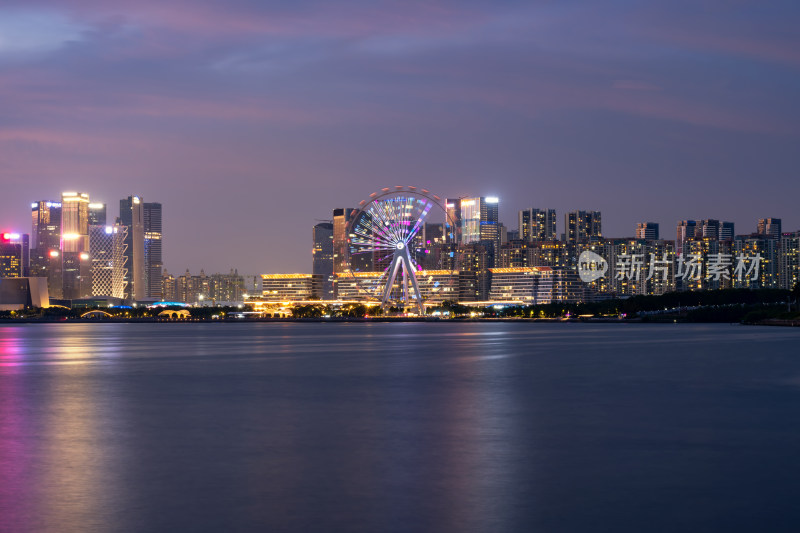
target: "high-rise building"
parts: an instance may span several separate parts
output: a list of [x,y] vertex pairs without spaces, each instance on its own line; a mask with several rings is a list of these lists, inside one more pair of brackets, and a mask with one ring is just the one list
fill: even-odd
[[89,203],[88,208],[88,224],[91,226],[105,226],[107,221],[106,208],[106,203]]
[[518,216],[519,238],[529,242],[533,241],[556,240],[556,213],[555,209],[542,209],[530,208],[530,209],[519,211]]
[[61,250],[62,272],[62,298],[73,299],[91,297],[92,291],[91,266],[88,229],[89,215],[89,197],[88,193],[64,192],[61,199],[62,208],[61,219]]
[[31,204],[32,209],[31,258],[31,275],[35,277],[46,277],[48,281],[49,295],[54,298],[62,298],[61,233],[61,222],[62,206],[60,202],[46,201],[38,201]]
[[780,288],[784,289],[791,290],[800,282],[800,232],[783,233],[780,240],[779,272],[780,282]]
[[327,300],[335,299],[334,290],[333,233],[333,223],[329,222],[322,222],[317,224],[313,227],[312,234],[313,247],[312,250],[312,274],[321,276],[322,282],[321,295],[322,299]]
[[446,218],[445,222],[446,240],[448,244],[459,244],[462,242],[461,231],[461,198],[449,198],[445,200],[446,208]]
[[659,240],[659,224],[652,222],[643,222],[637,223],[636,232],[636,239]]
[[682,220],[677,225],[675,247],[676,253],[682,253],[683,243],[688,240],[692,239],[697,235],[698,231],[697,221],[693,220]]
[[491,242],[498,246],[500,239],[499,216],[499,201],[497,197],[460,198],[461,245],[480,242]]
[[21,277],[29,277],[29,235],[9,232],[2,232],[0,235],[0,278]]
[[162,299],[161,282],[163,265],[162,250],[162,203],[148,202],[142,204],[144,240],[144,278],[146,298],[157,299]]
[[[335,208],[333,212],[333,268],[334,274],[343,274],[350,271],[351,267],[349,260],[348,243],[347,228],[353,214],[356,210],[353,208]],[[338,297],[336,290],[337,279],[334,275],[334,296]]]
[[171,302],[177,301],[176,284],[176,278],[167,272],[166,267],[162,272],[162,301],[166,301]]
[[734,222],[727,222],[723,221],[720,226],[719,236],[719,240],[728,241],[732,241],[735,235]]
[[719,240],[720,226],[721,228],[720,221],[715,219],[706,219],[701,221],[699,230],[701,235],[695,235],[704,238]]
[[224,304],[232,304],[243,301],[244,289],[244,277],[238,274],[238,269],[231,269],[228,274],[217,273],[210,276],[208,281],[209,293],[209,297],[213,304],[219,305]]
[[565,225],[567,242],[572,243],[577,243],[586,242],[602,238],[602,232],[601,213],[598,211],[573,211],[565,215]]
[[780,239],[782,234],[782,221],[778,218],[765,218],[763,219],[759,219],[757,230],[758,234],[766,236],[773,239]]
[[128,227],[125,243],[126,268],[125,281],[125,298],[129,300],[140,300],[148,297],[145,282],[144,239],[144,224],[143,201],[139,196],[130,196],[125,199],[120,200],[120,224]]
[[89,225],[89,236],[91,255],[92,296],[108,296],[122,299],[125,295],[126,260],[125,249],[125,243],[128,227],[120,225],[109,226],[101,225]]

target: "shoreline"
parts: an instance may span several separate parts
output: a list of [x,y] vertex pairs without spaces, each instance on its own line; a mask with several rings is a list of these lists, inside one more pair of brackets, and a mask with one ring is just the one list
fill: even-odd
[[100,319],[66,318],[26,318],[0,319],[0,326],[20,324],[76,324],[142,323],[165,324],[184,324],[203,323],[226,324],[259,323],[369,323],[378,322],[382,323],[419,322],[435,323],[496,322],[527,323],[579,323],[602,324],[668,324],[715,323],[737,325],[765,325],[787,327],[800,327],[800,321],[771,319],[753,323],[729,322],[710,322],[683,320],[644,320],[640,318],[563,318],[481,317],[450,318],[426,317],[374,317],[362,318],[348,317],[326,318],[259,318],[237,319],[209,319],[203,318],[171,319],[147,317],[109,318]]

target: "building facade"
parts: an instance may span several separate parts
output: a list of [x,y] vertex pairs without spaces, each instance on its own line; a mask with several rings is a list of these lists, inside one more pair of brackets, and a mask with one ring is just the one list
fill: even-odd
[[323,281],[322,283],[321,296],[323,300],[331,300],[335,299],[334,288],[334,256],[333,233],[333,223],[329,222],[322,222],[315,225],[312,230],[312,273],[321,276]]
[[144,250],[144,221],[143,200],[137,196],[130,196],[125,199],[120,200],[120,223],[128,228],[125,243],[126,268],[125,285],[125,298],[129,300],[141,300],[147,298]]
[[566,241],[570,243],[581,243],[602,238],[602,219],[600,211],[573,211],[565,215],[565,233]]
[[28,234],[22,234],[16,233],[4,232],[0,234],[0,277],[28,277],[30,274],[30,240]]
[[637,224],[635,237],[638,239],[657,240],[659,239],[659,224],[652,222],[641,222]]
[[109,296],[115,298],[123,299],[125,292],[126,265],[125,244],[128,227],[120,225],[111,226],[99,225],[89,225],[89,232],[91,259],[92,296]]
[[301,301],[321,299],[322,286],[323,281],[322,276],[314,274],[265,274],[261,276],[262,280],[262,300],[269,302]]
[[518,212],[518,238],[524,241],[535,241],[554,240],[557,238],[556,215],[556,209],[541,209],[532,208]]
[[143,256],[144,266],[143,270],[146,298],[155,299],[162,299],[161,282],[163,265],[162,248],[163,237],[162,228],[162,204],[154,202],[143,202],[142,206],[143,226]]
[[74,299],[91,297],[92,291],[91,266],[88,228],[89,224],[89,197],[88,193],[64,192],[61,199],[62,208],[61,219],[61,250],[62,272],[62,299]]

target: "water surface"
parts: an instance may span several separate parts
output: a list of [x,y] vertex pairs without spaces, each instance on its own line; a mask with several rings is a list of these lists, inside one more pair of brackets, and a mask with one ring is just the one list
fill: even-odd
[[115,531],[531,531],[800,531],[800,330],[722,325],[558,324],[500,323],[339,323],[35,324],[0,327],[0,532]]

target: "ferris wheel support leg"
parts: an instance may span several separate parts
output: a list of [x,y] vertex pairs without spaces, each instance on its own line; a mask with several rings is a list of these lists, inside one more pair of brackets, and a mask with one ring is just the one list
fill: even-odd
[[416,277],[412,270],[410,277],[414,292],[416,303],[417,310],[419,315],[424,315],[424,310],[421,293],[420,293]]
[[409,285],[408,280],[410,273],[407,263],[404,257],[403,259],[402,288],[404,309],[402,310],[405,312],[409,302],[409,298],[408,287]]
[[384,289],[381,302],[381,307],[385,312],[389,298],[391,294],[392,288],[397,276],[398,271],[401,266],[400,255],[395,255],[391,264],[390,267],[391,274]]
[[[414,292],[414,298],[416,301],[417,310],[419,315],[424,315],[424,310],[421,293],[420,293],[416,277],[415,272],[411,264],[410,258],[406,249],[405,257],[404,258],[407,275],[411,282]],[[406,301],[408,301],[408,279],[406,279]]]

